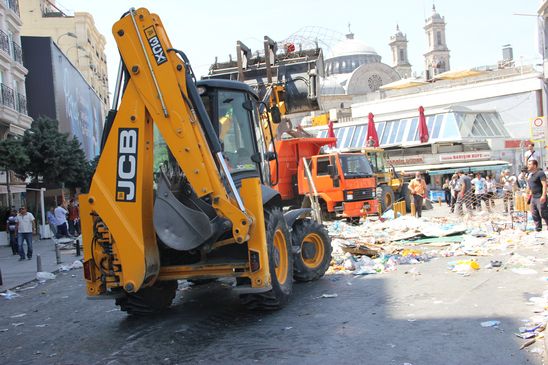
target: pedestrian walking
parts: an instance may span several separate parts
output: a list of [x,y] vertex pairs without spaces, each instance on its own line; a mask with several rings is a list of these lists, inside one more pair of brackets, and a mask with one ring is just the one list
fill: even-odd
[[525,153],[525,166],[528,170],[528,162],[531,160],[535,160],[538,162],[540,162],[540,156],[539,152],[535,151],[534,145],[535,144],[531,142],[528,147],[528,149]]
[[455,206],[457,201],[458,195],[461,189],[459,178],[457,174],[454,174],[450,182],[451,194],[451,208],[450,210],[452,214],[455,210]]
[[495,200],[497,188],[495,179],[492,178],[491,175],[487,175],[486,179],[487,191],[487,198],[491,207],[495,208]]
[[21,207],[16,219],[17,221],[17,225],[16,229],[18,234],[18,249],[20,257],[19,262],[25,259],[24,241],[26,241],[27,245],[27,254],[26,256],[29,261],[32,257],[33,251],[32,243],[33,237],[33,223],[35,219],[32,213],[27,211],[26,207]]
[[530,197],[530,207],[533,220],[535,224],[535,231],[542,231],[542,222],[543,218],[548,227],[548,216],[547,193],[547,186],[545,173],[542,170],[538,169],[538,161],[530,159],[527,166],[529,172],[528,185]]
[[465,174],[460,169],[457,173],[459,177],[459,181],[461,189],[458,195],[457,202],[457,215],[463,215],[463,204],[465,204],[467,211],[471,214],[473,207],[472,205],[474,196],[472,190],[472,185],[470,177]]
[[517,179],[515,176],[511,175],[509,170],[505,169],[502,174],[500,180],[502,185],[503,195],[503,205],[505,213],[512,212],[514,208],[513,199],[513,193],[516,188],[517,183]]
[[67,222],[67,216],[68,212],[65,208],[65,202],[63,201],[58,204],[54,211],[55,218],[57,225],[57,229],[56,238],[66,237],[69,236]]
[[413,196],[416,214],[419,219],[422,215],[422,211],[423,201],[426,196],[426,189],[427,191],[426,183],[419,172],[417,172],[414,179],[411,180],[408,187],[410,192]]
[[9,235],[9,240],[13,255],[17,255],[19,251],[18,247],[17,234],[17,211],[13,209],[12,209],[6,223],[6,230]]
[[79,236],[81,232],[80,227],[80,222],[79,207],[77,203],[74,199],[69,200],[68,211],[68,217],[69,233],[74,236]]
[[451,204],[451,192],[450,181],[447,177],[442,187],[442,188],[444,192],[446,205],[447,204],[450,208]]
[[57,222],[55,218],[54,208],[52,207],[48,210],[47,215],[47,222],[53,235],[56,235],[57,233]]
[[474,192],[476,203],[476,209],[481,212],[481,201],[485,202],[486,207],[489,212],[490,209],[489,201],[487,197],[487,184],[486,180],[482,177],[481,173],[477,173],[475,178],[470,181],[474,186]]

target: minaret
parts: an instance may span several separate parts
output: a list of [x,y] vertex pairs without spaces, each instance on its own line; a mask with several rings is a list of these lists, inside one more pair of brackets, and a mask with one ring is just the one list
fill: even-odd
[[392,52],[392,65],[395,70],[399,73],[402,78],[407,78],[411,77],[412,70],[411,65],[408,60],[407,44],[408,42],[406,35],[401,32],[398,25],[397,25],[395,34],[391,36],[389,44],[391,48]]
[[431,78],[440,73],[450,70],[450,52],[446,44],[445,22],[444,17],[440,16],[436,11],[435,5],[433,5],[431,17],[425,20],[424,30],[428,39],[428,51],[424,54],[425,60],[425,68],[427,72],[427,78]]

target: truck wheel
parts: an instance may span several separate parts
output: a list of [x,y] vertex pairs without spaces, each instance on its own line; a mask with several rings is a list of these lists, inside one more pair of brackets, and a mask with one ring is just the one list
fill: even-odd
[[265,217],[266,233],[269,267],[272,289],[267,292],[254,294],[244,294],[240,296],[241,301],[248,309],[257,310],[274,310],[283,307],[287,302],[292,291],[293,281],[293,258],[291,248],[291,237],[281,210],[277,208],[265,210]]
[[153,286],[140,289],[140,290],[134,293],[130,293],[124,292],[124,296],[116,299],[116,305],[120,306],[120,309],[132,315],[138,315],[142,316],[149,315],[161,312],[167,309],[171,304],[175,296],[178,285],[177,280],[172,281],[158,282],[153,285]]
[[381,190],[381,194],[378,198],[381,208],[381,214],[388,210],[393,208],[394,200],[394,193],[392,189],[392,188],[387,185],[382,185],[380,186]]
[[298,251],[294,256],[294,269],[293,276],[295,280],[302,282],[312,281],[320,278],[324,275],[330,264],[332,251],[331,240],[324,226],[313,220],[305,219],[296,222],[293,228],[292,235],[292,239],[293,245],[299,247]]

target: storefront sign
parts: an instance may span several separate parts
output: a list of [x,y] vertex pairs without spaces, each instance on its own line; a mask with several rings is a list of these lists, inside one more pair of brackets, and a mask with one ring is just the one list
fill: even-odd
[[504,141],[505,149],[514,149],[525,148],[531,142],[528,140],[521,140],[517,139],[515,140],[506,140]]
[[531,141],[536,142],[544,141],[545,139],[545,131],[547,123],[546,122],[546,117],[538,117],[531,119],[530,127],[531,137]]
[[442,162],[463,161],[474,160],[483,160],[491,158],[491,152],[486,152],[480,151],[478,152],[469,152],[450,154],[445,154],[439,155],[439,161]]
[[387,161],[391,164],[395,166],[412,165],[421,164],[425,162],[423,156],[419,155],[413,155],[409,156],[392,157]]

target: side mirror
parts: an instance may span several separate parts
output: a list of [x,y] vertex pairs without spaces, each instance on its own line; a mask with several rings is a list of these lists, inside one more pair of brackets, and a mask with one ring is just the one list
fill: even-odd
[[281,115],[279,108],[277,106],[273,106],[270,110],[272,121],[274,124],[278,124],[281,123],[282,118]]
[[265,153],[265,160],[267,161],[271,161],[276,160],[277,157],[276,152],[272,152],[270,151]]

